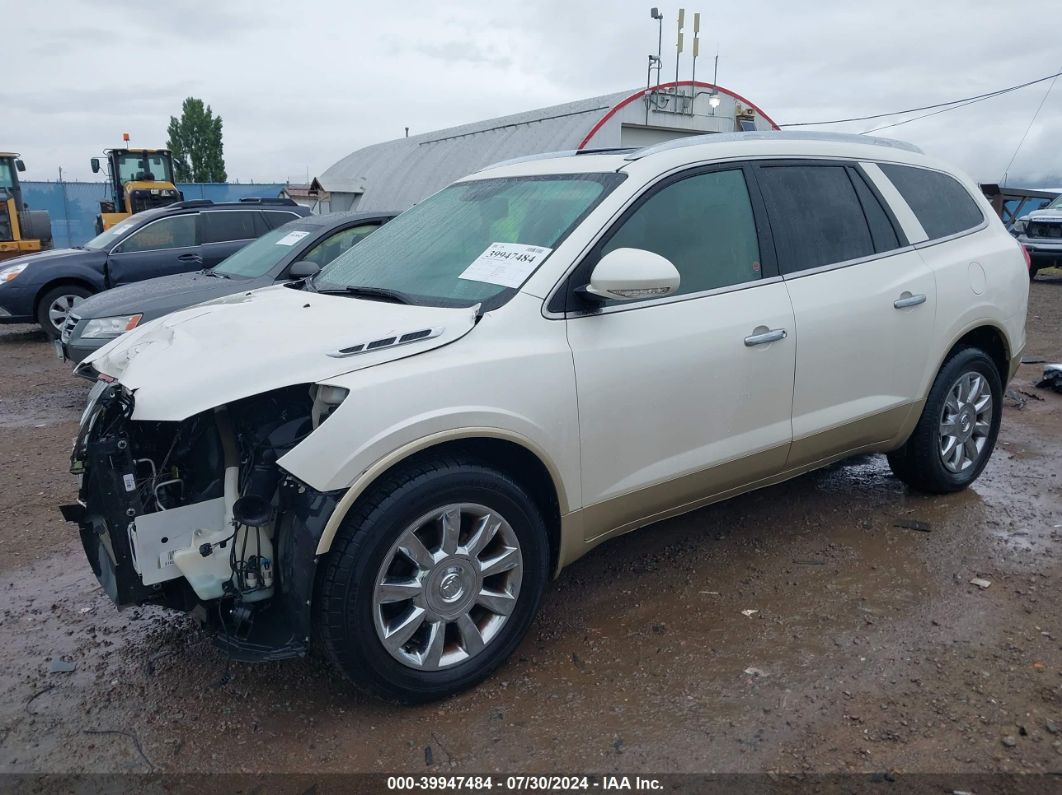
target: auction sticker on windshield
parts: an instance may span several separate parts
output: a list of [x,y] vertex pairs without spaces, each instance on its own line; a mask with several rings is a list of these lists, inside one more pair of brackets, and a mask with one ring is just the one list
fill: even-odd
[[277,241],[275,245],[282,246],[292,246],[310,234],[309,232],[303,231],[292,231]]
[[519,287],[553,249],[517,243],[494,242],[461,273],[459,278],[493,284],[513,288]]

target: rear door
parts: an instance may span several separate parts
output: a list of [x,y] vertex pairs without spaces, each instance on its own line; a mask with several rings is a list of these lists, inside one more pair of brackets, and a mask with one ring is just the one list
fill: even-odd
[[244,246],[259,235],[262,221],[257,210],[216,210],[202,212],[200,216],[201,242],[199,253],[202,261],[202,267],[210,268]]
[[199,269],[197,216],[194,212],[161,218],[144,225],[116,246],[109,255],[106,266],[108,286],[113,287],[142,280]]
[[916,403],[930,348],[925,342],[933,333],[936,292],[935,277],[906,239],[899,225],[859,166],[845,161],[777,161],[761,163],[756,170],[770,222],[782,276],[792,301],[798,336],[793,404],[793,443],[788,466],[800,466],[893,438]]
[[769,240],[756,195],[747,189],[746,168],[730,165],[676,175],[648,189],[594,248],[571,280],[572,286],[586,285],[593,267],[603,254],[620,247],[647,250],[668,258],[680,272],[681,282],[677,295],[626,303],[610,301],[590,312],[570,298],[567,325],[577,378],[586,538],[698,503],[781,471],[791,440],[791,408],[796,340],[791,304],[784,285],[774,272]]

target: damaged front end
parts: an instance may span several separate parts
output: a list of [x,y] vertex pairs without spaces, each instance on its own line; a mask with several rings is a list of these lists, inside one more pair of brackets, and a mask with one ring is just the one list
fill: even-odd
[[177,422],[133,420],[135,395],[116,381],[99,380],[93,388],[72,453],[71,471],[81,476],[79,503],[62,507],[64,518],[77,524],[89,563],[107,594],[119,606],[155,604],[191,613],[215,632],[216,642],[238,660],[280,659],[304,654],[309,643],[317,544],[340,494],[317,492],[277,466],[277,460],[317,428],[342,401],[346,390],[318,385],[295,385],[235,401]]

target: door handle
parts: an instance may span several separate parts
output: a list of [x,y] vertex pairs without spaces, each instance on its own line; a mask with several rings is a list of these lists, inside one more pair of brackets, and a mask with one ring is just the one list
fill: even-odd
[[745,346],[750,347],[758,345],[765,344],[781,340],[787,338],[787,331],[784,329],[772,329],[761,332],[758,332],[744,338],[744,342]]
[[178,260],[184,262],[194,262],[201,263],[202,259],[200,255],[196,254],[186,254],[178,256]]
[[927,298],[925,294],[912,294],[908,291],[904,291],[899,298],[894,301],[894,307],[900,309],[912,307],[920,305],[926,302]]

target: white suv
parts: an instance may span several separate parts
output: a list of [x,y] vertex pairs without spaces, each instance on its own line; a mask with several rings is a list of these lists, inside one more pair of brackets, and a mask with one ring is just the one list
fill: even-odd
[[550,155],[496,166],[459,181],[412,208],[302,284],[267,288],[177,312],[119,337],[79,366],[79,373],[97,380],[73,453],[73,470],[82,475],[80,502],[63,513],[78,523],[91,566],[117,604],[154,603],[191,611],[216,631],[217,642],[243,660],[303,655],[315,640],[354,683],[385,698],[413,702],[447,695],[482,680],[513,652],[527,631],[548,578],[607,538],[862,453],[885,452],[896,475],[914,489],[939,493],[965,488],[980,474],[992,451],[1000,423],[1002,394],[1023,350],[1029,276],[1022,252],[970,180],[905,144],[854,136],[755,133],[704,136],[634,151]]

